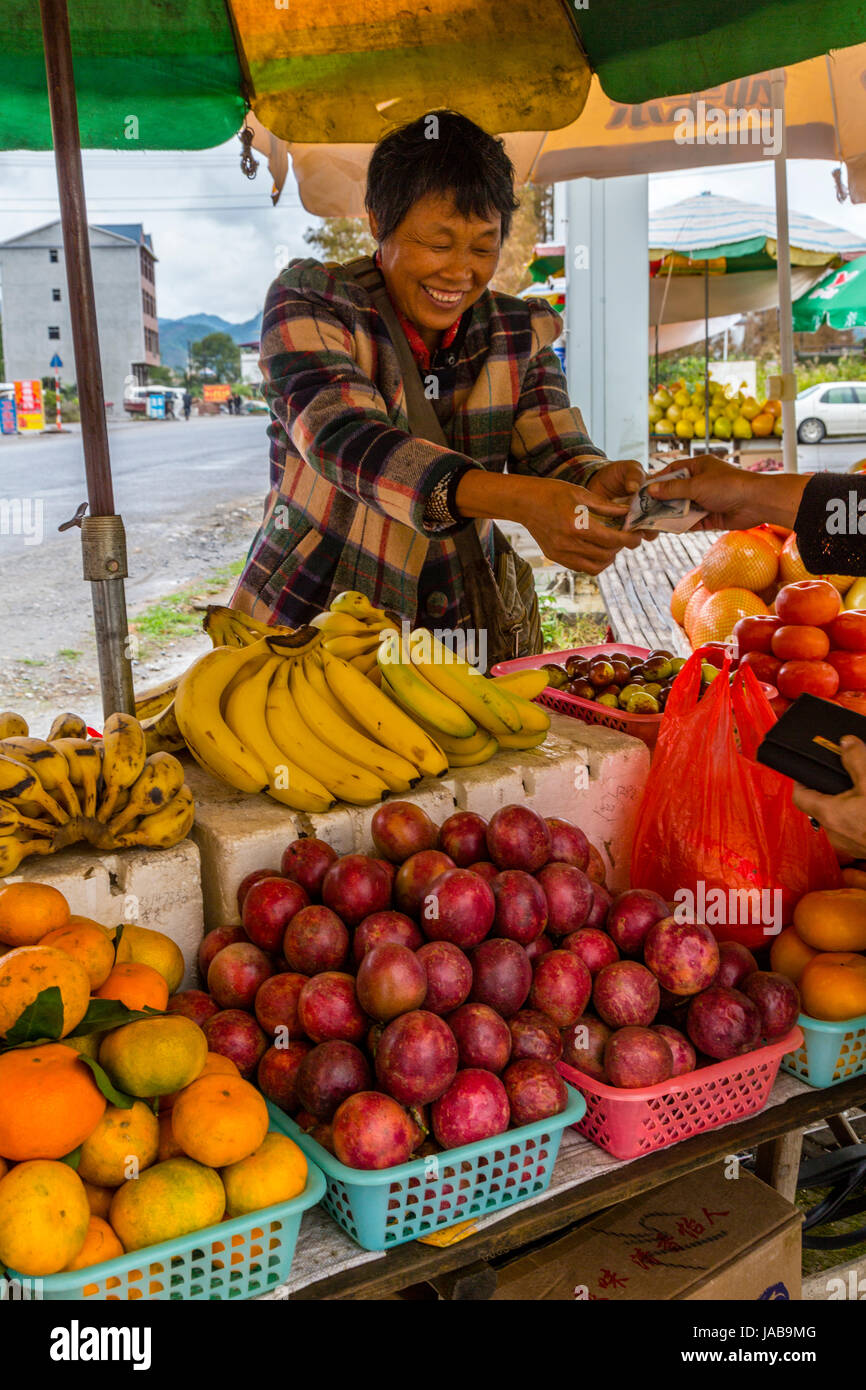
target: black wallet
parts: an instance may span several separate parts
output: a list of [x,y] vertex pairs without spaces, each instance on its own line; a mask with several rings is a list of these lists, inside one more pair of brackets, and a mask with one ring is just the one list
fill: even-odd
[[825,794],[834,795],[851,789],[853,784],[841,761],[840,739],[849,733],[866,742],[866,716],[812,695],[804,694],[798,697],[767,734],[755,753],[757,760],[809,788]]

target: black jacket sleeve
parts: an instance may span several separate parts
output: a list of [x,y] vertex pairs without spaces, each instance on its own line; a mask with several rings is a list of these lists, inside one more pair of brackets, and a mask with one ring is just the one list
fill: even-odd
[[801,558],[811,574],[866,575],[866,475],[822,473],[813,476],[805,488],[794,526]]

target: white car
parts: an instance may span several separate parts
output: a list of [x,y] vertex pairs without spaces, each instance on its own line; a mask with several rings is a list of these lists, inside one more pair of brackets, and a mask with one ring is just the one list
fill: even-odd
[[795,402],[795,412],[798,440],[804,444],[817,445],[827,436],[866,436],[866,382],[851,381],[845,382],[823,383],[805,390],[799,394]]

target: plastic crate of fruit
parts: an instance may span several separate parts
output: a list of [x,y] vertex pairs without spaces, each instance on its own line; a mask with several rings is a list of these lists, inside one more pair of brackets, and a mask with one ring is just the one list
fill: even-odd
[[283,1114],[276,1121],[326,1175],[327,1190],[322,1204],[332,1218],[365,1250],[384,1250],[476,1216],[483,1216],[544,1192],[549,1185],[564,1130],[580,1122],[586,1106],[580,1092],[569,1087],[566,1109],[554,1117],[507,1131],[494,1137],[381,1170],[356,1170],[343,1164]]
[[[623,709],[613,708],[548,685],[537,698],[536,702],[550,709],[590,724],[599,724],[639,738],[651,748],[655,746],[662,713],[629,713]],[[609,657],[615,653],[642,660],[649,656],[651,649],[627,644],[605,643],[574,649],[543,653],[515,659],[495,665],[489,674],[495,676],[526,669],[539,669],[547,665],[564,666],[570,658],[577,657],[591,660],[596,657]]]
[[34,1288],[34,1296],[47,1301],[91,1300],[102,1301],[235,1300],[253,1298],[285,1282],[290,1272],[302,1216],[323,1198],[326,1186],[323,1174],[309,1161],[305,1189],[294,1199],[235,1218],[80,1270],[34,1279],[8,1271],[8,1277],[18,1279],[24,1288]]
[[819,1020],[801,1013],[797,1021],[803,1035],[801,1045],[784,1056],[781,1069],[799,1078],[814,1088],[826,1088],[859,1075],[866,1071],[866,1014],[837,1022]]
[[557,1066],[566,1081],[580,1090],[586,1102],[586,1115],[574,1125],[578,1132],[620,1160],[635,1158],[760,1111],[767,1101],[784,1055],[799,1047],[803,1032],[797,1026],[783,1038],[731,1059],[709,1065],[651,1087],[629,1090],[608,1086],[560,1061]]

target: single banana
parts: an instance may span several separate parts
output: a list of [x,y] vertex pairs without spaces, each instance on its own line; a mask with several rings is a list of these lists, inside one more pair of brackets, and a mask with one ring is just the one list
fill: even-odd
[[356,656],[365,655],[371,651],[375,651],[379,643],[379,632],[368,631],[364,636],[331,636],[326,633],[323,637],[322,644],[324,649],[345,660],[350,660]]
[[0,712],[0,739],[11,737],[26,737],[29,733],[29,726],[24,717],[12,711]]
[[375,607],[366,595],[358,591],[343,591],[332,600],[329,606],[332,612],[348,614],[362,621],[390,621],[389,614],[383,609]]
[[320,651],[314,651],[304,658],[303,663],[304,671],[310,683],[320,697],[331,709],[334,715],[341,721],[346,723],[360,735],[366,736],[364,729],[352,716],[350,712],[338,701],[331,691],[324,677],[321,655]]
[[179,678],[175,677],[164,682],[149,688],[135,697],[135,715],[141,723],[157,715],[170,706],[173,700]]
[[310,624],[323,634],[331,637],[342,636],[362,636],[368,634],[372,629],[371,625],[349,614],[334,612],[327,610],[315,616]]
[[43,740],[27,737],[14,737],[0,741],[0,751],[15,759],[31,769],[36,774],[46,794],[58,793],[57,798],[70,816],[81,815],[81,807],[69,776],[69,767],[62,753],[51,744]]
[[370,735],[408,760],[426,776],[443,776],[447,770],[447,761],[441,749],[405,712],[348,663],[323,650],[322,657],[325,678],[336,698],[350,709],[354,717]]
[[430,683],[413,664],[408,651],[408,643],[402,642],[394,649],[394,644],[382,643],[377,652],[377,662],[390,688],[396,694],[402,708],[413,718],[423,719],[426,725],[454,738],[470,738],[476,731],[476,725],[463,708]]
[[[392,792],[405,793],[420,780],[420,774],[415,765],[392,750],[370,739],[333,708],[331,701],[333,697],[325,682],[322,670],[316,667],[313,658],[309,657],[303,661],[291,665],[290,688],[293,700],[303,721],[322,742],[378,776]],[[319,684],[328,691],[328,698],[320,691]]]
[[519,695],[528,700],[534,700],[546,687],[548,683],[546,671],[529,668],[521,669],[490,678],[494,684],[510,694]]
[[51,840],[30,840],[19,838],[16,832],[0,839],[0,880],[14,873],[25,858],[33,854],[46,854],[52,852],[53,846]]
[[53,836],[56,827],[50,825],[47,821],[27,816],[22,809],[5,800],[0,800],[0,839],[22,830],[29,830],[41,836]]
[[488,734],[486,744],[479,750],[472,753],[458,753],[448,754],[450,767],[459,768],[479,765],[489,760],[499,749],[498,739]]
[[103,801],[97,810],[97,819],[106,824],[118,810],[118,796],[121,791],[128,790],[135,784],[143,769],[146,757],[145,735],[140,723],[134,716],[119,712],[109,716],[103,727],[103,757],[102,774],[104,785]]
[[378,651],[375,649],[367,653],[351,658],[351,664],[364,675],[368,677],[375,671],[378,672]]
[[54,745],[65,757],[69,770],[69,779],[77,791],[82,814],[87,818],[95,817],[102,762],[101,747],[85,738],[69,737],[54,739]]
[[180,678],[174,704],[174,714],[188,749],[204,769],[220,780],[241,791],[256,794],[268,786],[268,776],[263,763],[254,750],[237,738],[228,727],[221,712],[221,702],[227,687],[244,667],[267,653],[264,639],[258,639],[253,646],[244,648],[218,647],[198,659]]
[[409,648],[412,661],[429,682],[463,708],[476,724],[493,734],[521,731],[521,721],[514,705],[496,685],[466,663],[455,660],[453,654],[426,629],[415,629],[409,637]]
[[86,722],[81,716],[69,712],[56,716],[49,731],[48,738],[49,743],[64,738],[86,739],[88,735],[88,728]]
[[289,685],[292,662],[281,662],[272,679],[267,693],[266,714],[268,729],[275,743],[282,749],[291,751],[291,758],[305,771],[319,778],[336,797],[355,805],[376,804],[389,794],[389,786],[374,773],[351,760],[345,753],[338,752],[322,741],[304,721],[292,696]]
[[288,634],[267,637],[267,646],[273,655],[286,658],[293,657],[302,657],[313,651],[318,650],[321,645],[322,638],[319,632],[311,626],[306,626]]
[[172,753],[185,749],[184,740],[177,723],[174,710],[173,698],[167,707],[150,718],[141,720],[144,733],[147,753],[166,752]]
[[277,744],[269,730],[266,713],[268,693],[272,679],[283,662],[281,658],[269,657],[260,669],[243,684],[235,684],[226,701],[224,713],[225,722],[236,737],[254,750],[268,773],[267,791],[274,799],[295,810],[316,813],[325,812],[332,807],[336,799],[332,791],[316,776],[306,771]]
[[129,800],[124,810],[115,815],[107,825],[112,834],[122,833],[135,818],[153,814],[172,801],[184,785],[184,769],[178,760],[169,753],[157,752],[147,757],[142,773],[130,790]]
[[503,691],[506,697],[513,705],[521,721],[521,729],[518,733],[531,733],[540,732],[546,734],[550,727],[550,714],[545,708],[511,691]]
[[187,836],[193,824],[195,816],[195,803],[190,789],[184,784],[173,800],[161,809],[142,818],[134,828],[114,837],[114,843],[119,847],[141,846],[155,848],[169,848]]
[[497,739],[502,749],[523,750],[534,748],[542,744],[547,736],[547,731],[529,731],[525,730],[520,733],[514,734],[497,735]]
[[[487,745],[490,735],[484,730],[476,729],[474,734],[466,738],[454,738],[428,725],[416,715],[413,715],[421,727],[443,750],[450,760],[451,753],[464,754],[474,753]],[[399,698],[387,680],[383,677],[383,689],[389,697],[399,703]]]
[[[368,679],[374,683],[378,688],[382,688],[382,675],[377,663],[375,664],[371,670],[364,672]],[[359,664],[359,669],[363,669]]]

